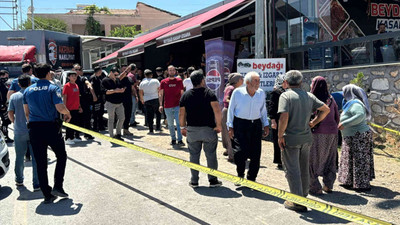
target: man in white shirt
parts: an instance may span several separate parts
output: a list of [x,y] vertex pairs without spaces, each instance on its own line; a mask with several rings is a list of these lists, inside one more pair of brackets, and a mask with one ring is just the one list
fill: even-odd
[[261,145],[261,139],[269,134],[269,127],[265,99],[265,94],[263,90],[259,89],[260,83],[260,78],[258,72],[248,72],[244,79],[246,86],[235,89],[231,97],[228,112],[227,126],[229,131],[229,135],[232,140],[232,146],[234,154],[234,160],[237,167],[236,169],[239,177],[244,177],[245,173],[246,162],[249,157],[250,161],[249,169],[247,175],[247,180],[255,181],[260,167]]
[[193,68],[195,67],[189,67],[187,70],[187,75],[186,79],[183,80],[183,84],[185,92],[189,90],[193,89],[193,85],[191,80],[190,77],[191,73],[196,70]]
[[159,91],[160,83],[157,79],[153,79],[153,74],[151,70],[147,69],[144,72],[145,78],[141,82],[139,86],[139,92],[140,100],[144,106],[146,115],[147,122],[149,129],[149,134],[154,134],[153,127],[154,114],[156,114],[156,130],[161,132],[161,114],[158,109],[159,109],[158,93]]

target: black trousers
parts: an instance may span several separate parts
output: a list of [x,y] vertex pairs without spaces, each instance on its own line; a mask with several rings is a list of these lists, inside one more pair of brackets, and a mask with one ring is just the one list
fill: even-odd
[[259,170],[260,164],[261,150],[262,128],[262,124],[260,119],[254,120],[248,120],[242,119],[235,117],[233,122],[234,130],[234,137],[232,141],[232,146],[234,154],[234,160],[237,167],[236,169],[239,177],[244,177],[247,159],[250,159],[249,169],[247,175],[247,179],[255,181]]
[[[87,129],[92,130],[91,123],[91,112],[90,105],[89,103],[81,102],[81,107],[83,111],[83,112],[79,114],[79,126],[80,126]],[[89,135],[85,134],[84,137],[91,136]]]
[[144,102],[144,104],[145,110],[147,123],[149,127],[149,131],[152,132],[153,132],[154,116],[155,113],[156,115],[156,129],[159,130],[161,129],[161,114],[159,111],[159,101],[158,99],[155,99]]
[[278,164],[282,164],[281,157],[281,151],[278,142],[278,127],[277,125],[277,129],[272,129],[273,144],[274,148],[274,154],[273,163]]
[[8,111],[6,110],[0,110],[0,115],[2,124],[1,125],[1,130],[3,133],[5,137],[9,137],[8,134],[8,125],[12,124],[11,123],[11,122],[8,116]]
[[123,125],[123,129],[129,129],[129,124],[132,112],[132,108],[133,104],[132,101],[132,97],[131,97],[123,100],[123,102],[125,118]]
[[47,153],[47,147],[50,146],[55,154],[57,159],[55,171],[54,176],[54,188],[62,188],[63,184],[65,171],[67,156],[65,148],[65,144],[63,139],[60,127],[54,122],[29,122],[29,134],[30,140],[32,147],[33,152],[37,165],[37,170],[40,187],[45,197],[50,197],[52,188],[49,186],[48,181],[47,166],[48,168]]
[[104,112],[104,103],[99,101],[97,102],[96,102],[92,105],[93,113],[93,128],[95,131],[100,130],[104,130],[104,122],[103,118]]
[[[70,110],[71,118],[70,123],[76,125],[80,124],[79,123],[79,114],[80,114],[78,110]],[[66,139],[74,139],[75,137],[79,137],[79,131],[77,131],[73,129],[67,127],[66,130]]]

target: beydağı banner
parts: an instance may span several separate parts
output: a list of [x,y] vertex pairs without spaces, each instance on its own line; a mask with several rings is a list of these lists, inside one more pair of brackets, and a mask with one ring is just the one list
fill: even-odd
[[221,105],[223,99],[225,86],[227,77],[232,69],[233,64],[233,60],[235,48],[235,43],[233,42],[224,41],[220,38],[213,39],[207,40],[205,42],[206,66],[206,86],[210,89],[214,91]]
[[269,59],[238,59],[237,64],[238,72],[245,76],[249,72],[254,71],[259,73],[260,77],[260,88],[265,91],[272,91],[274,85],[275,79],[278,75],[286,73],[286,58],[271,58]]

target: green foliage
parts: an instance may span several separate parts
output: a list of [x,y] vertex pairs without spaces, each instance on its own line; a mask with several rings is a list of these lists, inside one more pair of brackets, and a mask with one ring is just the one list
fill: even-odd
[[[62,20],[55,18],[54,18],[34,17],[35,25],[35,29],[41,29],[54,31],[61,32],[67,32],[67,24]],[[20,28],[23,30],[28,30],[32,29],[32,21],[28,19],[24,23],[20,25]]]
[[112,30],[111,31],[111,35],[109,36],[116,37],[133,37],[138,34],[142,32],[141,30],[137,30],[137,26],[126,26],[122,25],[121,27],[117,27]]
[[111,13],[108,8],[109,7],[103,7],[101,8],[97,6],[94,3],[93,5],[87,6],[84,8],[86,14],[92,15],[92,17],[95,13],[99,13],[104,12],[106,14],[111,14]]
[[101,32],[101,27],[100,23],[91,16],[89,14],[89,16],[86,20],[85,34],[92,35],[100,36],[103,35],[102,30]]
[[356,75],[358,76],[349,82],[352,84],[354,84],[364,89],[363,78],[364,78],[364,74],[361,72],[360,72]]
[[104,34],[102,33],[101,29],[101,26],[99,22],[95,19],[94,19],[93,15],[96,13],[100,13],[111,14],[108,8],[106,7],[99,8],[99,7],[94,4],[84,8],[86,14],[88,14],[88,18],[86,20],[85,34],[92,35],[100,36]]

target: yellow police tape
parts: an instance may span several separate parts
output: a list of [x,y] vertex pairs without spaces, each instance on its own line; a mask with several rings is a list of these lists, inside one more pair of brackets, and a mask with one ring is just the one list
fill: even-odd
[[116,139],[101,134],[90,130],[85,129],[69,123],[64,123],[63,125],[70,128],[114,143],[122,146],[154,156],[166,160],[200,171],[234,183],[237,183],[242,185],[279,198],[290,201],[327,214],[333,216],[361,224],[377,224],[388,225],[392,223],[387,222],[343,209],[330,205],[293,194],[282,190],[258,183],[242,178],[220,171],[216,170],[187,161],[171,156],[155,151],[138,146]]
[[373,127],[374,127],[382,129],[386,131],[388,131],[395,134],[400,136],[400,131],[398,131],[391,129],[383,127],[373,123],[368,123]]

